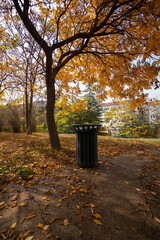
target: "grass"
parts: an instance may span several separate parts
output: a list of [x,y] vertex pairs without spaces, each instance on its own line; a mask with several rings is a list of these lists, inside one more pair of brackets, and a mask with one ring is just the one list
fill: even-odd
[[[76,136],[72,134],[71,135],[63,134],[60,135],[62,150],[58,151],[51,151],[50,146],[48,134],[44,133],[36,133],[29,136],[23,133],[18,134],[12,133],[0,133],[0,181],[1,185],[7,184],[8,182],[25,181],[29,180],[32,177],[37,174],[43,174],[45,170],[48,173],[54,170],[60,166],[71,164],[75,164],[76,154]],[[142,150],[144,154],[148,155],[148,149],[151,148],[158,150],[160,150],[160,139],[127,139],[117,138],[102,136],[98,136],[98,157],[108,157],[126,153],[127,152],[133,150]]]

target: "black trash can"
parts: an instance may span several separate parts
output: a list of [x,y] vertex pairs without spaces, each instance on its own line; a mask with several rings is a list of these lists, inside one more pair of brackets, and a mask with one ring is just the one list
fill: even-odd
[[101,125],[99,124],[74,124],[71,126],[73,126],[77,135],[77,154],[76,163],[81,167],[92,167],[97,165],[97,133]]

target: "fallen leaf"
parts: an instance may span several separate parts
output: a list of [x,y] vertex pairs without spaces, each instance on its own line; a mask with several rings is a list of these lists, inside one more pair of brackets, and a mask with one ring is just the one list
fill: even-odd
[[63,204],[57,204],[56,207],[59,207]]
[[61,199],[57,200],[61,203],[63,200]]
[[5,188],[1,191],[2,193],[6,192],[7,188]]
[[13,229],[16,227],[16,222],[12,224],[10,228]]
[[94,219],[93,221],[98,225],[102,225],[102,222],[100,220]]
[[27,236],[29,237],[25,238],[25,240],[32,240],[34,236]]
[[42,223],[39,223],[38,226],[39,228],[43,229],[43,227],[44,227]]
[[51,213],[44,211],[46,212],[42,212],[46,215],[51,215]]
[[4,205],[6,203],[4,202],[0,202],[0,207]]
[[127,181],[124,183],[129,184]]
[[130,226],[131,230],[135,232],[136,234],[136,229],[134,227]]
[[18,206],[24,206],[26,204],[22,203],[19,203]]
[[31,215],[27,216],[27,219],[30,219],[36,216],[36,213],[32,213]]
[[45,200],[49,197],[43,197],[42,200]]
[[90,207],[94,208],[96,206],[94,204],[90,204]]
[[99,214],[95,213],[94,216],[94,217],[98,219],[102,218],[103,217]]
[[68,219],[65,219],[64,222],[64,226],[68,226],[69,224],[69,223]]
[[49,225],[45,225],[43,228],[43,230],[45,230],[46,231],[49,227]]
[[59,219],[59,217],[55,217],[51,219],[49,223],[53,223],[55,220]]
[[159,223],[160,223],[160,219],[156,217],[154,217],[155,220]]
[[32,232],[33,231],[29,230],[27,232],[23,234],[23,238],[27,238]]
[[152,195],[156,196],[156,193],[155,192],[151,192],[152,194]]
[[66,196],[61,199],[63,200],[67,198],[69,197],[67,196]]
[[46,209],[48,205],[49,207],[49,204],[47,203],[46,202],[44,208]]
[[0,209],[4,208],[5,206],[5,202],[1,202],[0,205]]
[[94,213],[93,208],[91,208],[91,213],[93,216]]

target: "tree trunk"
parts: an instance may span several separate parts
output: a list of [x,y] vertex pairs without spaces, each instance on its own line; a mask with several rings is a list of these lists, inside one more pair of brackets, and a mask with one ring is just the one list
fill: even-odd
[[27,132],[28,136],[30,134],[32,134],[32,115],[33,101],[33,87],[31,83],[30,89],[31,93],[29,106],[28,115],[28,121]]
[[26,130],[28,130],[28,104],[29,106],[28,101],[28,60],[27,62],[26,70],[25,83],[25,91],[24,89],[25,95],[25,105],[26,109],[25,110],[26,124]]
[[55,83],[56,71],[55,73],[52,69],[52,54],[48,54],[46,58],[46,78],[47,94],[47,98],[46,113],[48,129],[49,133],[51,148],[54,149],[60,150],[61,148],[57,130],[55,122],[54,114],[55,104]]

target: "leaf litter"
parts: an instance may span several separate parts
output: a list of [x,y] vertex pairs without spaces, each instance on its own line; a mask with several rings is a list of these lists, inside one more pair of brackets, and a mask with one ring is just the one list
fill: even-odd
[[[73,156],[74,157],[66,157],[66,151],[61,151],[58,153],[54,153],[54,155],[45,153],[40,155],[33,150],[29,143],[29,145],[26,152],[24,149],[22,152],[21,163],[17,161],[17,166],[13,168],[13,171],[19,167],[18,164],[21,166],[23,161],[23,153],[29,155],[28,161],[29,159],[28,165],[26,163],[26,169],[29,169],[34,166],[35,171],[36,175],[27,174],[25,180],[22,176],[22,172],[26,172],[24,167],[24,171],[20,171],[14,175],[12,179],[10,174],[6,175],[9,180],[11,179],[10,183],[16,183],[24,185],[31,189],[34,184],[34,177],[37,184],[39,180],[36,180],[37,176],[40,180],[41,177],[54,172],[59,173],[65,169],[65,166],[72,164],[75,160],[75,149],[71,151]],[[64,188],[65,190],[61,197],[58,201],[60,203],[54,206],[58,208],[61,206],[63,209],[63,205],[70,202],[71,199],[79,199],[80,195],[83,198],[87,194],[89,200],[92,192],[92,188],[85,187],[81,184],[87,184],[88,180],[87,181],[79,176],[84,170],[80,168],[79,170],[78,168],[73,170],[77,174],[69,174],[62,177],[67,183]],[[94,209],[96,212],[96,207],[94,203],[80,202],[76,205],[77,210],[78,209],[75,215],[80,215],[80,222],[84,219],[93,220],[96,225],[102,226],[102,215],[98,213],[94,213]],[[106,150],[103,146],[103,141],[100,147],[99,154],[102,156],[107,154],[109,150],[109,154],[113,156],[122,153],[122,148],[123,147],[116,146],[116,148],[112,142]],[[39,228],[45,231],[49,230],[49,225],[61,218],[63,219],[63,215],[59,217],[54,217],[49,221],[45,224],[39,223]],[[10,232],[7,232],[8,236],[13,236],[14,232],[13,232],[16,227],[16,223],[12,223],[12,229],[10,226]],[[34,212],[25,217],[31,222],[36,216],[36,212]],[[66,217],[63,221],[63,226],[70,226],[69,221]],[[4,194],[7,192],[7,184],[1,189],[1,193]],[[27,240],[33,239],[34,235],[30,236],[31,233],[28,229],[28,236],[26,236]],[[13,204],[17,204],[15,202],[19,197],[15,195],[12,199]],[[42,201],[47,201],[48,197],[43,195],[41,198]],[[25,207],[24,202],[19,202],[17,206]],[[6,203],[3,200],[0,204],[0,208],[5,206]],[[129,151],[131,147],[127,146],[123,151]],[[97,176],[100,174],[97,172],[93,172],[93,175]],[[153,218],[159,223],[160,219],[157,217]],[[148,170],[158,170],[152,166],[152,167]],[[131,227],[129,228],[136,233],[135,228]],[[69,145],[68,140],[65,144],[65,147]],[[1,236],[5,236],[3,232],[0,232]],[[29,162],[33,160],[34,155],[34,163],[29,163]],[[52,194],[49,188],[48,194]],[[48,185],[47,183],[44,183],[44,187]],[[50,207],[48,203],[45,207]],[[156,196],[155,191],[152,195]],[[50,237],[49,232],[46,236]],[[46,158],[49,163],[46,164]],[[56,179],[52,173],[53,179]],[[104,162],[100,162],[100,168],[102,163]],[[82,236],[82,232],[80,232],[80,236]],[[22,233],[23,238],[25,233]],[[8,161],[12,164],[11,160]],[[88,211],[89,207],[91,212]],[[57,162],[57,156],[59,160]],[[128,184],[127,180],[125,184]],[[136,190],[139,191],[138,187]],[[59,237],[57,234],[57,239]]]

